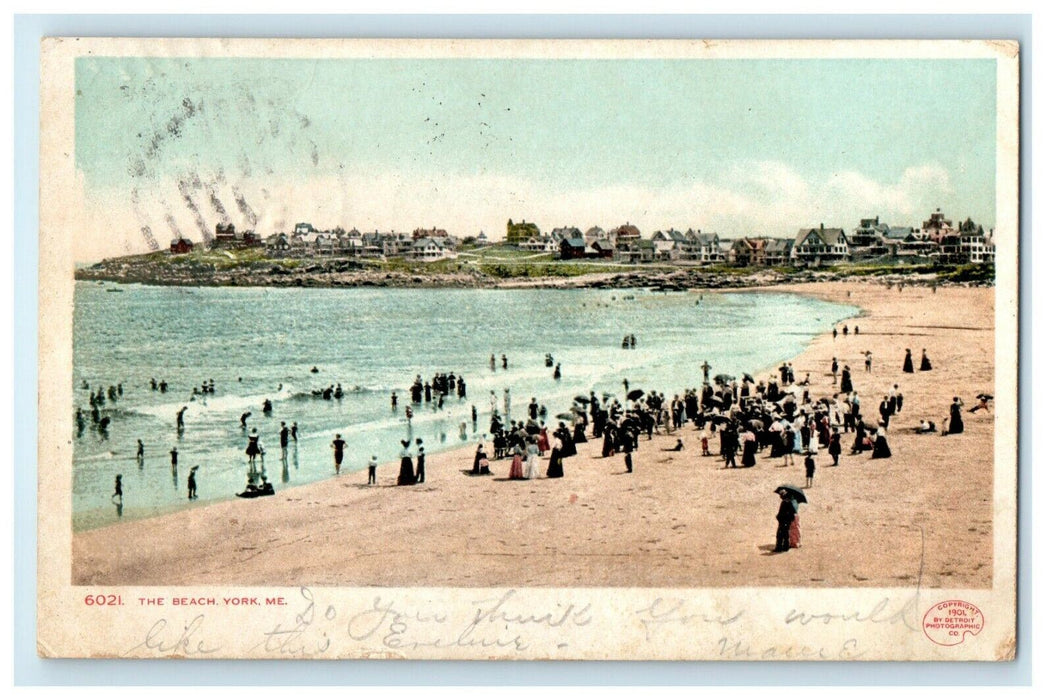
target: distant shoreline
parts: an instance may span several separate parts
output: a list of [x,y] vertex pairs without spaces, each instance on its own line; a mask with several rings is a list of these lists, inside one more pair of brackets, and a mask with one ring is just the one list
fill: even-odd
[[630,265],[610,263],[495,258],[482,264],[466,259],[451,259],[429,263],[399,259],[381,260],[350,258],[272,258],[242,253],[238,255],[205,251],[181,256],[163,252],[109,259],[75,270],[75,280],[156,286],[233,287],[382,288],[652,288],[659,291],[763,287],[790,284],[871,278],[904,285],[965,284],[978,287],[993,284],[994,274],[990,267],[964,266],[875,265],[847,264],[820,268],[679,266],[659,263]]

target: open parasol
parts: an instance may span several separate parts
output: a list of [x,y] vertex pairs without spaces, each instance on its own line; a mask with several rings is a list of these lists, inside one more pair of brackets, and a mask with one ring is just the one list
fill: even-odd
[[776,493],[780,493],[784,491],[788,492],[791,497],[799,503],[806,503],[808,502],[803,490],[793,485],[783,484],[776,488],[774,492]]
[[634,389],[629,391],[627,395],[627,400],[634,400],[638,399],[644,395],[643,390],[639,389]]

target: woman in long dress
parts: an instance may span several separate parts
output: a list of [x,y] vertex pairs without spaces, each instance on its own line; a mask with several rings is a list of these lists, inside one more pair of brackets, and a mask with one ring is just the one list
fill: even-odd
[[524,477],[526,479],[534,479],[540,477],[539,464],[539,460],[537,446],[532,442],[527,444]]
[[564,477],[562,458],[561,454],[562,450],[558,445],[552,451],[546,475],[549,478],[560,478]]
[[849,367],[845,365],[842,371],[840,387],[842,393],[850,394],[853,390],[853,386]]
[[961,413],[961,409],[962,405],[960,401],[959,397],[955,397],[950,407],[950,417],[947,432],[951,434],[963,433],[964,429]]
[[925,349],[923,349],[922,354],[921,363],[920,361],[919,371],[931,371],[932,367],[929,359],[927,356]]
[[769,430],[772,434],[770,458],[776,458],[784,455],[785,448],[785,442],[783,436],[783,427],[781,422],[773,422]]
[[859,420],[856,425],[856,436],[852,448],[852,453],[855,454],[872,449],[872,446],[868,439],[865,426],[862,420]]
[[748,430],[743,433],[741,462],[741,466],[746,468],[755,466],[756,462],[755,458],[757,447],[757,441],[755,433]]
[[789,544],[790,548],[801,548],[801,534],[799,510],[800,505],[795,499],[791,499],[795,513],[794,518],[789,527]]
[[474,459],[472,471],[472,474],[490,474],[488,458],[483,443],[479,443]]
[[519,480],[524,478],[522,453],[520,448],[517,445],[514,449],[512,462],[508,478],[511,480]]
[[876,459],[891,458],[891,452],[887,442],[885,429],[879,425],[874,443],[874,447],[872,455],[872,459]]
[[587,442],[586,429],[584,418],[580,416],[574,422],[573,441],[576,443],[583,443]]
[[823,415],[816,426],[816,432],[817,442],[819,447],[826,447],[829,445],[830,435],[830,421],[827,415]]
[[841,447],[840,434],[835,429],[831,436],[828,451],[833,461],[833,465],[837,466],[839,461],[839,457],[841,453]]
[[554,434],[560,441],[561,448],[561,453],[567,456],[571,456],[576,455],[577,451],[570,431],[562,421]]
[[397,485],[409,485],[417,483],[417,477],[414,470],[414,466],[412,457],[409,451],[410,442],[407,440],[401,440],[402,448],[400,455],[400,471],[397,480]]
[[906,353],[903,366],[903,372],[908,373],[914,373],[913,363],[910,349],[906,349]]
[[548,430],[543,421],[541,424],[540,430],[537,436],[537,443],[539,454],[543,455],[551,448],[549,439]]
[[804,450],[804,442],[802,430],[803,424],[804,422],[802,417],[798,417],[794,422],[792,429],[792,434],[793,444],[792,451],[795,453],[802,453]]

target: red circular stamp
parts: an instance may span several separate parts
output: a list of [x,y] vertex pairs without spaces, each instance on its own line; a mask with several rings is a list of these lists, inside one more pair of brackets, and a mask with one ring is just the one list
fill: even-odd
[[923,628],[926,635],[932,642],[944,646],[954,646],[964,642],[966,635],[978,636],[984,626],[984,616],[977,606],[962,600],[946,600],[935,605],[927,611],[923,619]]

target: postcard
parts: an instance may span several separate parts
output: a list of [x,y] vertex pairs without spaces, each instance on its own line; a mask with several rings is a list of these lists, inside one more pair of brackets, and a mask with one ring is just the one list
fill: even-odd
[[148,39],[45,38],[41,66],[38,653],[45,657],[355,659],[1009,660],[1016,655],[1019,47],[1008,41],[692,41]]

